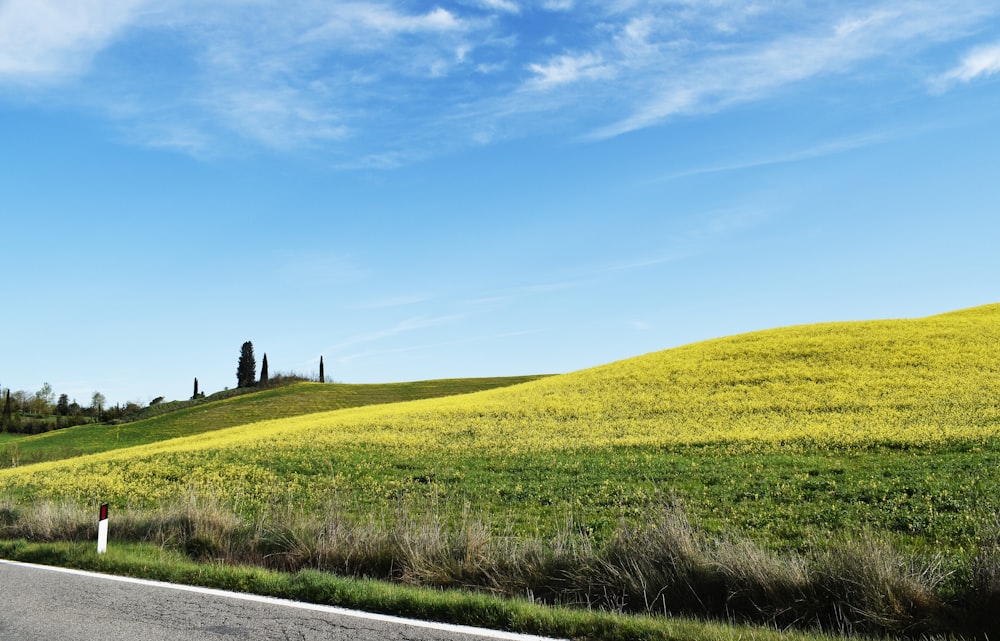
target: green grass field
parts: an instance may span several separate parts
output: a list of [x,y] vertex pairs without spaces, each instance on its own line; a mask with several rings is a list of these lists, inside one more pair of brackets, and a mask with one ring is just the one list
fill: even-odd
[[9,443],[20,439],[24,437],[24,435],[18,434],[0,433],[0,446],[6,443]]
[[[1000,422],[1000,306],[991,306],[924,319],[794,327],[710,341],[583,371],[480,393],[401,403],[401,389],[301,384],[187,409],[127,426],[86,426],[17,441],[23,467],[0,473],[0,487],[24,496],[136,504],[153,503],[198,490],[226,496],[250,513],[287,500],[313,507],[335,496],[364,511],[385,510],[401,499],[474,506],[494,521],[515,525],[517,534],[550,533],[570,516],[602,535],[622,518],[640,518],[651,503],[668,496],[682,500],[709,529],[734,528],[768,544],[800,546],[813,537],[864,525],[892,533],[911,547],[931,546],[960,554],[973,540],[978,513],[997,507]],[[23,462],[111,449],[127,448],[70,461],[25,467]],[[407,390],[413,396],[428,396],[444,382]]]
[[[84,425],[28,437],[20,435],[0,435],[0,449],[7,442],[18,440],[17,458],[20,465],[60,459],[147,444],[255,422],[289,417],[344,408],[393,403],[474,392],[536,380],[539,376],[450,379],[384,384],[336,384],[296,383],[214,401],[210,398],[204,403],[167,403],[181,408],[147,419],[120,425]],[[11,453],[0,450],[0,468],[12,466]]]
[[979,553],[1000,505],[1000,304],[921,319],[827,324],[785,328],[707,341],[578,372],[465,395],[407,401],[399,396],[365,407],[336,386],[300,385],[191,408],[120,428],[88,426],[17,442],[23,466],[0,471],[0,492],[16,502],[55,500],[90,506],[106,500],[119,507],[150,508],[191,496],[209,496],[250,521],[294,505],[301,515],[318,514],[335,505],[358,521],[431,511],[456,524],[473,512],[498,537],[550,539],[569,529],[596,546],[613,541],[624,523],[643,524],[666,503],[679,503],[698,528],[718,538],[741,537],[777,554],[803,554],[843,538],[877,536],[917,559],[933,559],[945,572],[941,595],[962,591],[969,561]]

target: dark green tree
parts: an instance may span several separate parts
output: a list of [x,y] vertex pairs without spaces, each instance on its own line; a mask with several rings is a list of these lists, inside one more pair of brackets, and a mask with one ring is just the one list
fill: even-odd
[[67,394],[61,394],[58,399],[56,406],[56,415],[65,417],[69,415],[70,409],[70,402]]
[[324,366],[323,357],[321,354],[319,365],[319,383],[325,383]]
[[244,388],[254,386],[256,382],[256,362],[251,341],[245,341],[242,346],[237,370],[238,388]]
[[9,388],[6,392],[6,398],[3,409],[2,416],[0,416],[0,432],[7,433],[11,428],[13,423],[10,391]]
[[194,379],[194,387],[192,399],[197,399],[199,394],[198,385],[198,380],[196,376]]
[[268,366],[267,355],[264,353],[261,366],[260,383],[262,385],[266,385],[269,379]]

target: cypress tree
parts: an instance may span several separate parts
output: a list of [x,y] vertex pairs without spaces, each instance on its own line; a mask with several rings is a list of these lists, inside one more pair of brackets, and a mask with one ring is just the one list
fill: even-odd
[[263,356],[262,361],[260,379],[260,385],[267,385],[269,378],[267,357],[266,353]]
[[320,358],[319,369],[319,383],[325,383],[324,370],[324,366],[323,357],[322,354]]
[[256,381],[256,363],[253,351],[253,346],[251,341],[247,341],[242,345],[241,354],[238,363],[237,375],[238,381],[238,388],[251,387],[255,385]]
[[197,399],[198,397],[199,390],[198,389],[198,380],[196,376],[194,379],[194,386],[192,400]]

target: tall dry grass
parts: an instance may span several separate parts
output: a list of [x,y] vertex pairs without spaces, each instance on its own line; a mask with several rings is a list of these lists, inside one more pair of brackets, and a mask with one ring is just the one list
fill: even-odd
[[[711,538],[690,522],[682,508],[673,504],[662,505],[645,525],[622,524],[611,540],[598,544],[570,523],[551,539],[528,539],[510,536],[467,510],[455,522],[433,513],[418,513],[401,506],[396,514],[356,518],[334,503],[321,516],[303,515],[289,505],[253,522],[241,519],[231,507],[193,495],[155,511],[125,510],[112,517],[112,540],[139,541],[181,550],[196,559],[261,566],[286,571],[313,569],[349,576],[383,579],[414,585],[472,589],[548,603],[618,611],[670,615],[679,614],[737,622],[844,633],[885,634],[914,639],[944,633],[995,638],[1000,607],[1000,518],[988,525],[980,551],[969,563],[966,582],[944,599],[940,589],[948,574],[941,559],[908,559],[874,534],[817,543],[808,553],[774,552],[740,537]],[[42,503],[28,507],[0,500],[0,538],[83,541],[97,537],[93,515],[68,504]]]

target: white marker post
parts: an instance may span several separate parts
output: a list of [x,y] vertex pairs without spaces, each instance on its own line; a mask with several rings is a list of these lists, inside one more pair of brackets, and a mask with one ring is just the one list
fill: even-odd
[[108,504],[102,504],[100,508],[100,517],[98,531],[97,554],[105,554],[107,549],[108,529]]

